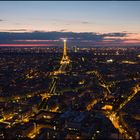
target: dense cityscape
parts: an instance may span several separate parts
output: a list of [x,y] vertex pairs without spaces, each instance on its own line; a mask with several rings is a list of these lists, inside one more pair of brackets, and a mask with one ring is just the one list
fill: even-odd
[[1,1],[0,4],[0,140],[76,140],[80,139],[85,140],[100,140],[104,139],[111,140],[140,140],[140,1],[117,1],[111,0],[109,1]]
[[140,98],[140,71],[139,73],[140,65],[140,47],[103,47],[97,48],[95,47],[91,48],[74,46],[70,46],[65,39],[61,47],[1,47],[0,50],[0,125],[0,139],[82,139],[139,139],[140,127],[140,106],[139,102]]

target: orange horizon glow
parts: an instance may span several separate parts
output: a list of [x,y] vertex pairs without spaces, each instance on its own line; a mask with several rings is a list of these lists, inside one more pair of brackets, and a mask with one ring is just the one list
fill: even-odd
[[56,44],[0,44],[0,47],[10,47],[8,46],[15,47],[21,47],[19,46],[23,47],[21,46],[26,47],[27,46],[28,47],[41,46],[51,47],[52,46],[56,46]]

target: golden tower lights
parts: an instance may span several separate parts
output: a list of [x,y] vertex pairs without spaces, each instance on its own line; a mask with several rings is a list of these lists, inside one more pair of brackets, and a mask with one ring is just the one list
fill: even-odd
[[63,56],[61,60],[60,64],[69,64],[70,62],[70,60],[67,55],[67,45],[66,44],[67,40],[65,39],[64,38],[64,43]]

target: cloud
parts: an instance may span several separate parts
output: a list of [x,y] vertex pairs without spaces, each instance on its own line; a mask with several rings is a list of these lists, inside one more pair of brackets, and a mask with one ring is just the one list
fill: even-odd
[[[19,29],[17,30],[9,30],[10,32],[0,32],[0,40],[5,40],[3,39],[7,38],[11,40],[20,39],[40,39],[44,40],[42,39],[53,40],[57,40],[61,38],[71,38],[77,40],[75,39],[80,40],[84,40],[82,39],[89,40],[102,40],[103,36],[102,35],[90,32],[83,32],[79,33],[73,32],[65,32],[64,33],[65,29],[62,30],[58,32],[59,31],[47,32],[41,31],[25,32],[17,32],[20,31],[27,31],[24,29]],[[14,32],[11,31],[16,31]]]
[[80,23],[84,24],[94,24],[92,22],[84,21]]
[[[68,38],[72,40],[88,40],[101,41],[105,39],[107,37],[122,37],[127,35],[127,33],[114,33],[100,34],[93,32],[79,32],[81,33],[73,32],[66,32],[65,33],[66,29],[62,29],[62,30],[58,32],[58,31],[47,32],[41,31],[25,32],[28,30],[24,29],[14,29],[10,30],[7,30],[10,32],[0,32],[0,41],[9,40],[22,40],[27,39],[25,40],[30,39],[39,40],[57,40],[61,38]],[[23,32],[20,32],[21,31]]]
[[5,21],[2,19],[0,19],[0,22]]
[[[95,42],[102,41],[104,39],[102,35],[96,33],[88,32],[83,32],[79,33],[75,32],[64,32],[64,28],[63,31],[59,32],[58,31],[48,32],[39,31],[27,32],[18,32],[19,30],[10,30],[11,32],[0,32],[0,44],[16,44],[14,43],[21,44],[34,43],[38,44],[39,43],[43,44],[47,43],[48,42],[50,44],[56,44],[56,46],[60,46],[62,42],[61,39],[62,38],[67,38],[69,42],[69,45],[73,45],[75,44],[81,46],[86,44],[82,44],[81,40],[90,40]],[[45,40],[50,40],[50,43],[49,41],[45,42],[47,41]],[[58,40],[57,42],[53,40]],[[13,31],[18,31],[16,32],[12,32]],[[22,30],[22,31],[26,31],[24,30]],[[22,41],[17,41],[20,40]],[[26,41],[29,40],[31,41]],[[20,30],[21,31],[21,28]],[[37,41],[34,41],[35,40]]]
[[128,35],[128,33],[124,32],[117,32],[113,33],[108,33],[102,35],[105,37],[124,37]]
[[64,32],[68,30],[66,29],[61,29],[60,32]]
[[7,30],[5,31],[12,32],[25,32],[29,30],[23,29],[10,29],[12,30]]
[[[127,37],[129,36],[127,35],[131,33],[123,32],[106,33],[102,34],[94,32],[66,32],[66,29],[63,29],[59,31],[53,31],[49,32],[41,31],[37,31],[27,32],[27,30],[25,29],[11,29],[13,30],[9,30],[9,32],[0,32],[0,44],[8,44],[6,43],[13,44],[11,43],[16,44],[14,43],[24,44],[28,43],[32,44],[34,43],[39,44],[37,43],[45,44],[47,43],[55,45],[56,43],[56,46],[60,46],[62,42],[61,39],[62,38],[67,38],[69,43],[69,45],[88,46],[94,46],[99,45],[103,46],[104,44],[107,45],[117,44],[124,43],[125,38],[123,37]],[[130,38],[126,38],[128,39]]]

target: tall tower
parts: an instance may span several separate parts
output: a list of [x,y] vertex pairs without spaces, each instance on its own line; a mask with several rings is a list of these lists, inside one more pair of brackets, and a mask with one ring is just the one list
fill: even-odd
[[66,44],[66,40],[64,40],[64,45],[63,56],[67,56],[67,51]]
[[68,56],[67,55],[67,50],[66,39],[64,39],[64,43],[63,56],[61,60],[60,64],[69,64],[70,62],[70,60]]

